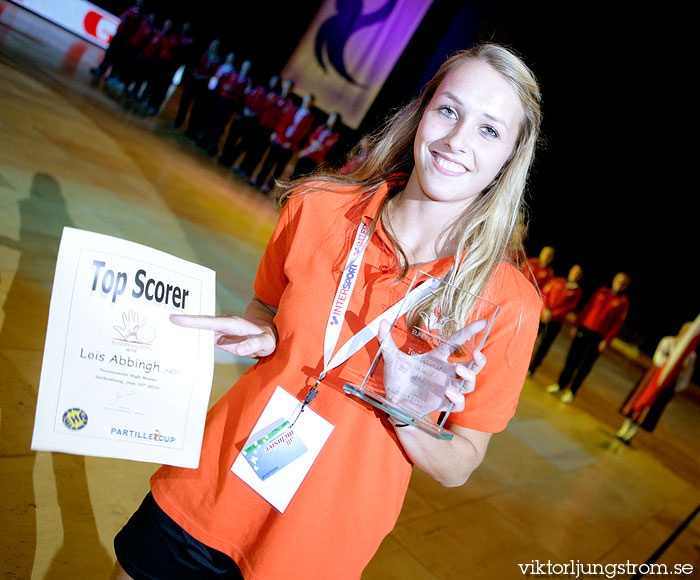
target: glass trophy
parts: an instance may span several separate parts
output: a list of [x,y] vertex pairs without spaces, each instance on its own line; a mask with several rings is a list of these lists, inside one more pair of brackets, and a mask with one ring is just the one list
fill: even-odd
[[[384,337],[368,371],[360,385],[345,383],[344,391],[385,412],[396,420],[416,427],[440,439],[450,440],[454,435],[444,428],[453,405],[444,394],[449,385],[464,393],[468,392],[464,381],[456,374],[455,367],[458,363],[471,364],[473,350],[482,350],[500,307],[419,270],[415,275],[407,293],[391,323],[390,330]],[[450,312],[440,307],[441,303],[454,304],[463,301],[473,304],[467,326],[458,328]]]

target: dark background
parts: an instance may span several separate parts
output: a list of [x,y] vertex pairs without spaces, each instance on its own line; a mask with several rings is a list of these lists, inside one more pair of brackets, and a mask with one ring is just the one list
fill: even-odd
[[[573,263],[582,264],[584,300],[602,285],[609,286],[616,272],[627,271],[633,280],[627,293],[632,304],[622,337],[651,354],[662,335],[675,334],[683,322],[695,318],[700,310],[693,271],[695,249],[696,193],[683,183],[684,169],[691,166],[688,111],[677,103],[678,81],[668,70],[685,15],[651,6],[579,3],[528,3],[511,0],[434,1],[357,132],[346,130],[341,154],[391,110],[411,99],[449,53],[488,40],[506,44],[520,54],[539,78],[543,95],[542,143],[532,173],[528,196],[531,218],[526,250],[535,257],[545,244],[555,247],[554,273],[565,277]],[[262,82],[282,69],[323,1],[317,0],[298,2],[193,2],[186,5],[159,0],[146,0],[146,9],[155,11],[158,19],[171,18],[179,25],[188,19],[202,49],[213,37],[221,38],[223,50],[236,52],[236,63],[251,59],[253,77]],[[96,3],[118,15],[132,2],[103,0]]]

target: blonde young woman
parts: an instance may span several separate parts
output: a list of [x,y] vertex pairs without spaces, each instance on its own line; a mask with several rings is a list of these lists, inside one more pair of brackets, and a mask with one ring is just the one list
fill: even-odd
[[[281,187],[286,203],[260,265],[254,286],[255,294],[243,317],[172,317],[177,325],[214,331],[218,346],[237,355],[260,359],[209,412],[198,470],[164,466],[151,477],[151,493],[115,540],[115,578],[357,579],[397,520],[414,465],[447,487],[463,485],[482,460],[492,434],[503,430],[514,413],[537,332],[541,304],[538,292],[504,256],[514,256],[509,241],[521,210],[523,193],[535,149],[540,121],[539,90],[531,72],[512,52],[495,45],[483,45],[449,58],[417,99],[394,115],[373,139],[366,161],[347,175],[320,173]],[[404,296],[409,283],[418,269],[499,304],[501,308],[482,353],[474,352],[472,364],[455,363],[455,373],[476,389],[466,396],[449,389],[446,396],[455,405],[447,427],[455,436],[446,442],[396,420],[342,391],[345,382],[360,382],[380,344],[375,338],[338,363],[327,339],[333,326],[331,311],[349,270],[344,267],[355,242],[367,239],[335,343],[342,345]],[[321,448],[283,512],[231,470],[262,413],[283,395],[301,403],[315,385],[317,396],[307,406],[332,427],[331,434],[305,444]],[[472,313],[473,303],[446,292],[420,307],[426,312],[449,310],[457,330],[468,324],[467,335],[481,328]],[[275,477],[284,486],[286,473],[283,468]],[[387,335],[386,323],[379,328],[379,340]]]

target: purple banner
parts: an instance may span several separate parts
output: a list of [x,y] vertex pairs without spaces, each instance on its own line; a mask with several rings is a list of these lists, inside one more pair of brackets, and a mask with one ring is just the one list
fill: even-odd
[[303,94],[309,92],[316,96],[316,106],[327,112],[336,111],[340,113],[344,124],[352,128],[357,128],[390,72],[430,6],[433,0],[326,0],[320,9],[283,71],[283,77],[296,81],[296,92]]

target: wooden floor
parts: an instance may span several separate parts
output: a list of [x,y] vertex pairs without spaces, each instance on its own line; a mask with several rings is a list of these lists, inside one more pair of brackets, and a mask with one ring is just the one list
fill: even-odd
[[[277,216],[270,202],[228,173],[170,128],[174,102],[170,101],[157,119],[137,117],[90,83],[88,69],[100,60],[102,51],[7,2],[0,0],[0,488],[0,578],[106,579],[113,562],[112,538],[145,495],[154,464],[36,452],[29,449],[55,258],[62,227],[70,226],[131,239],[216,269],[218,312],[239,313],[250,295],[255,267]],[[695,385],[672,401],[655,434],[640,433],[629,448],[613,437],[621,419],[616,410],[643,369],[613,351],[600,358],[574,405],[566,405],[543,390],[556,376],[569,339],[563,332],[539,372],[525,383],[518,414],[505,432],[494,437],[485,461],[464,488],[444,489],[416,470],[399,522],[365,572],[364,580],[506,579],[522,577],[521,566],[535,564],[644,564],[700,504],[700,393]],[[700,566],[700,517],[693,519],[658,557],[659,564]],[[212,399],[218,398],[245,368],[245,361],[218,357]],[[617,568],[615,578],[633,576]],[[567,575],[561,566],[550,577]]]

